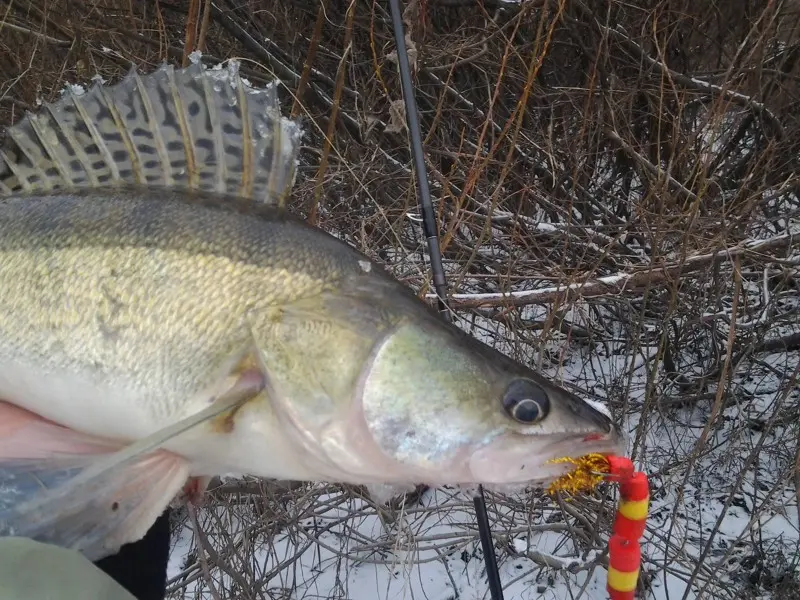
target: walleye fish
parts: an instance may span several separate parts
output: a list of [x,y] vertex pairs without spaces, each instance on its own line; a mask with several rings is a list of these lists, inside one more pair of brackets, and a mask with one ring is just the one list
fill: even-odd
[[281,116],[275,84],[257,90],[240,78],[236,64],[210,69],[196,61],[184,70],[165,65],[144,76],[133,69],[115,86],[98,83],[85,92],[71,91],[10,127],[0,152],[0,535],[19,535],[77,550],[94,561],[141,537],[186,484],[229,472],[295,480],[394,486],[464,484],[544,484],[565,473],[569,466],[547,463],[557,457],[622,451],[622,436],[604,412],[448,323],[377,263],[342,241],[286,213],[285,200],[292,188],[302,133],[298,123]]

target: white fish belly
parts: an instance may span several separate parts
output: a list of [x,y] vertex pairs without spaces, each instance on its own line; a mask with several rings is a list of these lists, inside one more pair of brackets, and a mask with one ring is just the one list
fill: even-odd
[[67,371],[38,368],[26,362],[5,359],[0,362],[0,399],[4,400],[65,426],[89,434],[124,441],[139,439],[170,423],[159,424],[153,411],[139,394],[124,387],[98,383],[95,379],[85,374]]
[[[80,432],[125,443],[142,439],[205,408],[214,394],[212,390],[171,402],[148,400],[146,394],[154,394],[153,390],[140,391],[121,385],[98,384],[90,375],[60,370],[45,372],[21,361],[3,360],[0,364],[0,398],[45,418]],[[301,457],[302,451],[286,434],[285,429],[274,419],[265,404],[268,400],[264,393],[256,401],[243,407],[237,414],[233,429],[229,432],[218,432],[203,423],[168,442],[162,447],[185,458],[190,464],[192,476],[243,473],[270,478],[293,479],[313,478],[321,476],[307,467]],[[165,416],[165,404],[171,408]]]

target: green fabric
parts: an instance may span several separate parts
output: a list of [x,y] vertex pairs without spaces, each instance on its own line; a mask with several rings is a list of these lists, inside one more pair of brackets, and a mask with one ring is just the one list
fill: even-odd
[[78,552],[17,537],[0,537],[0,600],[137,600],[133,596],[106,574]]

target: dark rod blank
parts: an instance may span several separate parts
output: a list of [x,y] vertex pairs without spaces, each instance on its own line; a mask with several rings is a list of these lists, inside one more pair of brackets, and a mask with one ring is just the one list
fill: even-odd
[[486,505],[485,498],[482,486],[480,486],[478,492],[473,498],[480,538],[489,585],[490,592],[493,600],[503,600],[503,591],[498,568]]
[[[447,289],[438,237],[438,228],[432,203],[425,164],[418,116],[406,47],[401,13],[398,0],[389,0],[398,59],[398,63],[406,111],[406,119],[409,130],[421,208],[423,229],[428,245],[435,291],[438,297],[438,309],[447,320],[451,320],[447,302]],[[489,586],[492,600],[503,600],[503,593],[486,505],[483,487],[479,486],[477,494],[473,498]]]
[[446,299],[447,295],[446,282],[439,243],[436,217],[433,209],[424,157],[419,121],[405,42],[403,24],[398,0],[389,0],[397,50],[398,62],[406,112],[406,119],[409,131],[419,195],[419,203],[421,208],[423,229],[428,245],[434,286],[438,299],[438,309],[447,319],[451,321]]

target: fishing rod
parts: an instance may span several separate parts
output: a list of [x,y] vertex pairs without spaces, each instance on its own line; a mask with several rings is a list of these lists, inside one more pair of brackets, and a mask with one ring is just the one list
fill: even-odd
[[[609,559],[607,589],[610,600],[634,600],[641,565],[641,551],[640,542],[645,530],[650,498],[648,478],[644,472],[636,471],[630,458],[611,456],[590,455],[576,462],[586,477],[590,473],[597,474],[592,469],[605,473],[606,480],[618,482],[620,489],[620,501],[613,525],[609,546]],[[453,322],[447,299],[446,279],[443,267],[435,214],[433,209],[424,157],[418,116],[406,48],[403,23],[398,0],[389,0],[408,129],[410,137],[424,232],[427,241],[438,308],[444,318]],[[492,600],[504,600],[503,591],[487,511],[483,486],[479,485],[473,500],[490,591]]]
[[[406,112],[406,120],[409,132],[418,190],[419,203],[422,214],[422,227],[427,242],[438,309],[445,319],[452,321],[447,299],[447,287],[439,243],[437,222],[432,203],[423,151],[419,121],[405,42],[403,22],[398,0],[389,0],[402,89]],[[503,593],[487,510],[483,487],[479,485],[478,489],[473,498],[486,571],[492,600],[503,600]]]

